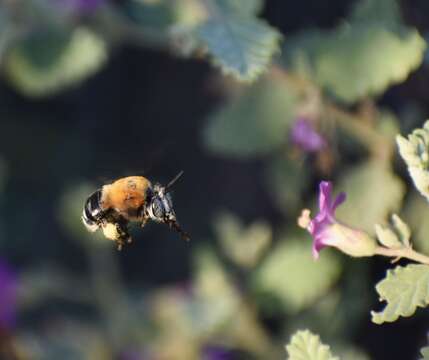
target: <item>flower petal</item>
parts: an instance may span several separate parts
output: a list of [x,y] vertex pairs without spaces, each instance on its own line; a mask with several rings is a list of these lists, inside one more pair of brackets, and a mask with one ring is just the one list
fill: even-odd
[[318,133],[311,122],[305,118],[301,117],[294,122],[291,132],[291,140],[293,144],[300,148],[304,151],[309,152],[316,152],[324,148],[327,144],[325,138]]
[[319,257],[319,254],[320,250],[326,246],[323,241],[323,237],[321,236],[315,236],[314,238],[312,250],[313,256],[313,257],[316,261]]
[[346,194],[345,192],[341,192],[336,198],[333,204],[332,205],[332,212],[334,212],[337,207],[343,203],[346,199]]
[[328,181],[322,181],[319,185],[319,204],[320,212],[330,211],[331,207],[331,205],[332,183]]

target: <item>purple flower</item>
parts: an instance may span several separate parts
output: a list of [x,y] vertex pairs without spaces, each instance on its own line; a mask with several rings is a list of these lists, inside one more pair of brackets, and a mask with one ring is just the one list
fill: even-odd
[[93,12],[101,5],[107,1],[105,0],[55,0],[58,1],[60,6],[65,9],[74,13],[81,14],[87,14]]
[[354,229],[338,221],[335,217],[335,209],[346,200],[346,193],[340,193],[332,202],[332,183],[327,181],[322,181],[319,185],[319,213],[312,219],[310,219],[310,211],[307,209],[303,210],[302,214],[298,222],[299,226],[307,229],[313,238],[313,258],[318,259],[320,250],[324,247],[328,246],[332,246],[351,256],[357,257],[374,255],[376,243],[369,235],[362,231]]
[[15,273],[8,264],[0,259],[0,329],[9,329],[15,327],[16,315],[16,308],[17,298],[18,282],[17,277]]
[[208,346],[204,348],[202,358],[204,360],[227,360],[232,359],[231,353],[223,348],[218,346]]
[[300,116],[293,124],[290,136],[292,143],[299,148],[306,152],[316,152],[326,147],[327,143],[324,137],[319,134],[315,129],[310,121]]
[[120,354],[120,360],[143,360],[144,358],[140,353],[134,350],[126,350]]

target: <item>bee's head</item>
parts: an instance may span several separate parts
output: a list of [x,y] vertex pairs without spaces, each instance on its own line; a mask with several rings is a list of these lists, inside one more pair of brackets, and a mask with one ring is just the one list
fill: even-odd
[[149,217],[154,221],[164,223],[168,225],[172,228],[179,232],[184,239],[188,240],[189,236],[181,229],[177,221],[175,212],[174,211],[171,196],[169,193],[171,187],[178,179],[183,173],[183,170],[172,180],[165,186],[159,184],[155,184],[147,206],[147,213]]
[[167,223],[170,221],[176,221],[176,216],[174,211],[170,194],[166,192],[166,188],[159,184],[155,184],[153,190],[151,198],[150,198],[147,210],[149,217],[156,222],[160,222]]

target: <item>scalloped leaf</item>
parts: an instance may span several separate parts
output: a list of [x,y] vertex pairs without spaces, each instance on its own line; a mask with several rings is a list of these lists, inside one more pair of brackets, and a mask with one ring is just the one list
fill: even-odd
[[107,58],[105,42],[86,28],[76,28],[69,36],[60,36],[56,33],[45,33],[34,39],[28,39],[11,50],[7,55],[5,63],[7,76],[12,84],[21,92],[32,97],[40,97],[47,96],[81,82],[94,73],[103,65]]
[[203,134],[205,146],[212,152],[232,157],[247,158],[264,155],[269,153],[281,145],[286,144],[288,136],[288,130],[295,116],[296,97],[292,89],[279,80],[274,79],[261,81],[246,89],[244,93],[216,112],[208,121]]
[[429,266],[425,265],[420,265],[412,264],[405,267],[399,266],[391,270],[387,270],[387,276],[376,285],[376,289],[379,295],[381,301],[386,301],[387,303],[383,310],[379,312],[371,311],[372,321],[377,324],[381,324],[385,322],[395,322],[400,316],[407,317],[413,315],[418,307],[426,307],[429,303]]
[[339,357],[333,356],[330,350],[330,347],[322,343],[319,336],[313,334],[308,330],[300,330],[295,333],[292,337],[290,343],[286,347],[288,354],[288,360],[339,360]]
[[248,82],[253,81],[266,70],[275,52],[279,50],[280,33],[260,19],[248,16],[241,16],[232,12],[223,12],[219,11],[216,16],[210,18],[198,27],[197,32],[201,40],[207,47],[210,54],[211,54],[213,63],[221,69],[223,73],[231,75],[238,80]]
[[339,207],[337,211],[338,217],[351,225],[356,226],[369,233],[374,234],[374,223],[385,223],[388,215],[392,212],[397,211],[400,207],[405,190],[403,182],[390,170],[384,167],[377,162],[370,161],[353,168],[340,181],[338,188],[346,192],[348,198],[346,202]]
[[418,191],[429,200],[429,121],[426,121],[422,128],[417,128],[406,138],[399,135],[396,138],[400,154],[407,166],[410,175]]
[[258,292],[272,294],[282,302],[287,312],[291,313],[295,313],[308,306],[328,291],[329,288],[333,285],[340,275],[341,267],[338,259],[333,252],[327,251],[316,263],[311,256],[311,243],[306,238],[299,236],[284,235],[281,240],[265,259],[253,275],[253,285]]

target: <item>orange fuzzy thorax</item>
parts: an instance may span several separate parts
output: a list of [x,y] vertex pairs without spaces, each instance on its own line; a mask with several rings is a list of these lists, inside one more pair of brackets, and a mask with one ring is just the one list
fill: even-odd
[[144,177],[140,176],[132,176],[128,177],[122,178],[108,185],[103,185],[101,202],[103,209],[114,209],[119,212],[125,214],[131,214],[145,205],[147,189],[151,187],[150,181]]

